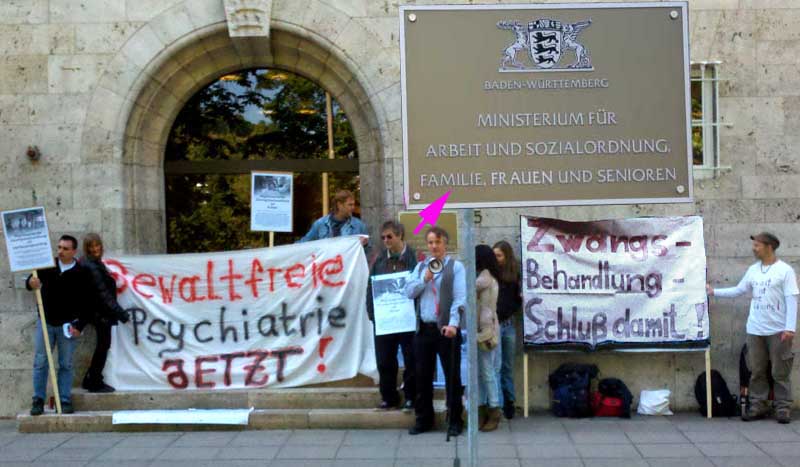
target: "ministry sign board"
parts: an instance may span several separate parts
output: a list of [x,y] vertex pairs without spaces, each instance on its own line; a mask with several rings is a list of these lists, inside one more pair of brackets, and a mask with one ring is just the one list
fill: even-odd
[[587,204],[666,203],[692,202],[687,2],[605,3],[586,4],[402,6],[400,10],[405,199],[409,209],[423,208],[450,189],[449,208]]

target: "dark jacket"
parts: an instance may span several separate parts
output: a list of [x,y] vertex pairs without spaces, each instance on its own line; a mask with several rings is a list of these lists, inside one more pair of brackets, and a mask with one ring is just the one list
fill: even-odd
[[116,296],[116,285],[115,281],[107,269],[102,260],[97,260],[84,258],[83,263],[84,267],[88,273],[89,279],[89,308],[93,322],[106,322],[111,324],[115,324],[119,321],[126,321],[127,314],[117,301]]
[[513,282],[498,281],[499,287],[499,291],[497,305],[497,310],[498,320],[501,322],[508,320],[517,312],[521,311],[522,306],[522,302],[520,286],[520,279],[519,276],[517,281]]
[[[38,270],[37,274],[41,282],[41,292],[45,317],[48,325],[55,326],[60,326],[66,323],[75,321],[74,325],[80,330],[84,328],[88,320],[87,312],[86,293],[88,285],[88,277],[87,272],[80,262],[76,261],[75,266],[61,273],[56,257],[56,267]],[[29,275],[26,281],[26,289],[32,290],[29,282],[33,275]]]
[[[388,250],[384,249],[379,253],[371,269],[370,276],[380,275],[413,270],[417,264],[416,253],[412,245],[406,244],[405,251],[398,257],[390,257]],[[372,296],[372,282],[370,278],[368,282],[367,301],[367,311],[370,321],[374,321],[374,308]]]

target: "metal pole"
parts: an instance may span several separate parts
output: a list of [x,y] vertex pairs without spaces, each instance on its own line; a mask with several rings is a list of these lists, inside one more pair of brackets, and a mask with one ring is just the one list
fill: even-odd
[[478,411],[478,374],[477,363],[478,359],[477,338],[477,320],[475,283],[476,277],[474,227],[474,209],[461,209],[461,258],[465,266],[467,283],[467,310],[466,314],[467,342],[467,369],[468,373],[467,384],[468,391],[467,404],[468,415],[467,426],[468,466],[477,467],[478,463],[478,443],[477,439]]
[[[334,151],[333,124],[333,120],[332,99],[330,93],[326,92],[326,112],[327,128],[328,150],[328,159],[334,159],[335,154]],[[328,214],[329,208],[329,188],[328,173],[323,171],[322,176],[322,192],[323,210],[322,214],[324,215]]]

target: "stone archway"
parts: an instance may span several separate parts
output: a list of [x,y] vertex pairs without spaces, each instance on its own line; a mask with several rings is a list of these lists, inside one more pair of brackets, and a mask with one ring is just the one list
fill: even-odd
[[[114,249],[134,253],[164,252],[166,248],[163,165],[165,143],[174,119],[185,103],[194,93],[225,73],[252,67],[272,67],[294,72],[318,83],[337,99],[350,120],[357,141],[362,182],[361,196],[363,217],[371,224],[378,223],[389,205],[397,201],[391,199],[393,188],[392,164],[385,164],[385,141],[390,140],[382,92],[393,92],[390,85],[377,92],[366,89],[375,85],[366,79],[364,71],[341,49],[313,29],[273,18],[270,37],[261,41],[249,39],[244,45],[229,38],[227,24],[218,12],[197,19],[197,10],[190,10],[187,2],[161,14],[137,32],[111,62],[93,95],[84,125],[84,159],[114,168],[107,176],[118,177],[120,189],[111,194],[115,205],[123,208],[104,210],[102,231],[108,244]],[[201,3],[211,4],[213,0],[191,1],[193,9]]]

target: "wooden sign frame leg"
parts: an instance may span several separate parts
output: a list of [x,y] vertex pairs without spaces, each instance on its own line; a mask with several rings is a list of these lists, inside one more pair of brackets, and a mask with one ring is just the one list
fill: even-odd
[[705,358],[706,392],[707,416],[708,420],[712,418],[712,397],[711,374],[711,357],[710,346],[705,349]]
[[[40,287],[33,290],[36,297],[39,316],[44,343],[48,362],[50,379],[52,383],[57,413],[62,415],[62,411],[57,379],[50,343],[49,335],[47,331],[47,327]],[[38,275],[36,269],[32,273],[32,277],[38,279]]]
[[524,418],[529,418],[529,378],[528,374],[529,370],[528,368],[529,360],[528,353],[523,349],[523,379],[524,393],[523,400],[524,406],[523,408]]

